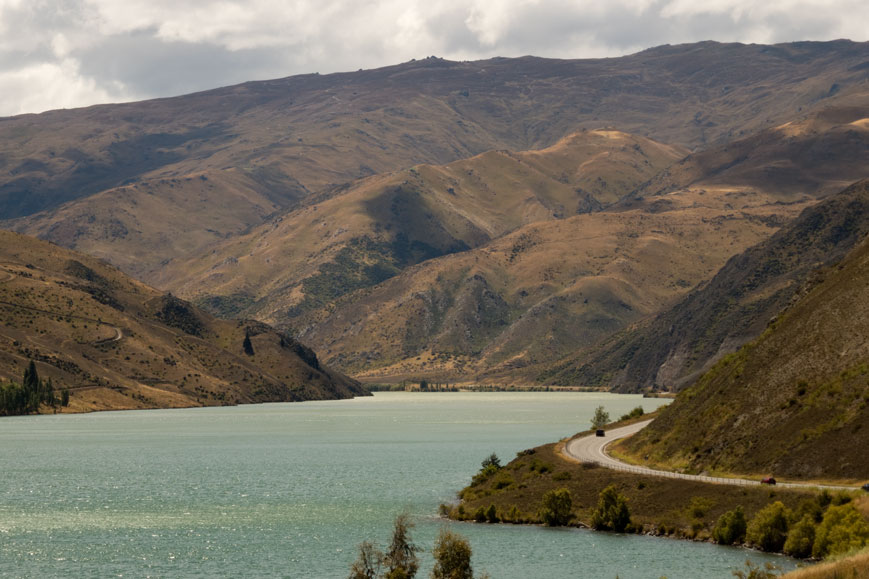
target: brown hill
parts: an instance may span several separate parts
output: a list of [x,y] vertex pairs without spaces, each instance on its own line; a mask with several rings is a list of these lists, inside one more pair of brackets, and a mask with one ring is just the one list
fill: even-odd
[[[102,255],[128,271],[144,275],[180,250],[205,251],[216,240],[262,222],[273,210],[293,207],[313,193],[325,193],[333,185],[422,163],[442,164],[495,149],[522,150],[545,147],[582,128],[611,127],[690,147],[725,141],[791,120],[795,116],[833,103],[848,104],[865,92],[869,44],[840,41],[767,46],[708,43],[656,48],[626,57],[594,60],[499,59],[477,62],[449,62],[433,58],[376,70],[332,75],[308,75],[240,85],[176,98],[0,119],[0,218],[10,219],[49,210],[38,222],[21,224],[21,231],[37,233],[69,246]],[[55,213],[61,203],[83,199],[101,192],[110,192],[84,208],[66,207]],[[229,214],[223,208],[242,199],[243,210]],[[215,187],[202,186],[203,174]],[[111,241],[122,240],[116,252]]]
[[[341,398],[365,393],[358,383],[321,365],[313,351],[258,321],[220,321],[170,294],[161,293],[131,279],[102,262],[36,239],[0,230],[0,377],[19,381],[29,359],[35,360],[42,379],[50,377],[56,388],[71,389],[71,408],[77,411],[232,404],[239,403]],[[251,340],[252,352],[244,352],[245,335]]]
[[496,375],[500,381],[534,381],[527,368],[590,345],[633,322],[653,314],[715,272],[731,254],[771,234],[782,220],[796,214],[801,206],[761,205],[743,208],[738,214],[709,195],[707,205],[656,214],[642,210],[578,215],[563,220],[532,224],[480,248],[423,262],[370,289],[361,289],[294,321],[294,330],[337,366],[372,379],[427,377],[433,380],[470,380],[477,374]]
[[285,325],[294,317],[328,304],[346,293],[384,281],[409,266],[435,257],[477,247],[530,223],[558,219],[595,210],[610,203],[683,156],[679,149],[615,131],[585,131],[566,137],[548,149],[518,153],[495,151],[443,166],[421,165],[404,171],[371,177],[354,183],[324,201],[288,213],[248,233],[213,247],[210,255],[170,261],[157,278],[158,283],[225,314],[242,314]]
[[727,187],[737,189],[743,188],[769,193],[787,194],[782,200],[793,199],[803,195],[821,197],[838,192],[855,181],[869,176],[869,94],[865,94],[861,103],[850,106],[832,106],[815,113],[760,132],[752,136],[709,148],[693,154],[659,174],[637,192],[636,196],[660,196],[675,190]]
[[869,444],[869,268],[869,239],[864,235],[860,244],[837,266],[819,270],[817,284],[778,318],[760,338],[724,359],[676,399],[651,425],[630,440],[627,447],[634,455],[648,457],[652,462],[697,471],[712,469],[744,473],[761,473],[794,478],[867,480],[869,467],[865,452]]
[[601,385],[628,392],[646,389],[679,389],[688,385],[720,358],[760,335],[770,320],[795,297],[817,268],[837,262],[869,233],[869,181],[863,181],[805,211],[794,221],[768,240],[731,259],[710,281],[691,293],[664,313],[546,370],[541,377],[546,383]]

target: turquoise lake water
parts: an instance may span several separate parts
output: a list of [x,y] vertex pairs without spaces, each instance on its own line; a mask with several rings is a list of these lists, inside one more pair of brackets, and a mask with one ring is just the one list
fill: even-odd
[[[0,577],[346,577],[358,544],[365,539],[387,543],[395,514],[407,509],[415,523],[413,541],[429,550],[443,521],[436,516],[439,503],[452,501],[486,456],[495,451],[506,464],[520,450],[564,437],[586,428],[596,406],[603,404],[614,418],[641,404],[649,411],[665,401],[632,396],[580,393],[379,393],[372,397],[344,401],[0,418]],[[522,526],[449,523],[472,542],[474,569],[488,571],[494,579],[537,577],[638,578],[726,578],[747,559],[793,567],[791,560],[735,548],[640,536],[623,536],[580,530]],[[432,556],[422,552],[420,577],[428,577]]]

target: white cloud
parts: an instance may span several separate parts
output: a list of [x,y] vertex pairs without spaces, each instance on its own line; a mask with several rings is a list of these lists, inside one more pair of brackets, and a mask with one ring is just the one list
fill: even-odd
[[869,1],[851,0],[607,0],[311,0],[0,0],[0,115],[127,98],[171,95],[244,81],[309,72],[329,72],[383,66],[433,54],[455,60],[531,54],[564,58],[616,56],[659,44],[706,40],[768,42],[846,38],[865,41],[869,32]]
[[122,86],[112,82],[110,91],[106,85],[100,86],[92,79],[84,77],[79,73],[77,63],[72,60],[63,60],[56,63],[41,63],[12,71],[0,72],[0,109],[10,115],[51,109],[76,107],[94,103],[129,100],[130,96]]

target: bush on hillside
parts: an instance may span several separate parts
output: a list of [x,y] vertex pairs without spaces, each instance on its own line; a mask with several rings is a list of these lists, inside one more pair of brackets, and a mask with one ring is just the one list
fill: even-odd
[[746,535],[747,525],[742,507],[738,506],[735,510],[729,511],[720,516],[713,530],[712,535],[713,539],[718,543],[724,545],[729,545],[738,544],[744,541]]
[[593,511],[591,524],[594,529],[599,530],[611,530],[615,532],[625,532],[631,523],[629,510],[627,504],[627,498],[616,490],[615,485],[610,485],[600,492],[597,508]]
[[777,501],[768,505],[759,511],[748,525],[746,535],[748,542],[764,551],[773,552],[781,551],[785,542],[788,530],[789,511],[781,501]]
[[838,506],[830,506],[827,510],[822,521],[815,531],[815,539],[812,551],[812,557],[823,558],[849,552],[863,547],[869,544],[869,525],[852,503],[848,503]]
[[797,558],[807,558],[811,556],[815,537],[815,523],[813,519],[810,515],[804,515],[795,525],[791,526],[786,540],[783,547],[783,552],[788,555]]
[[555,490],[551,490],[544,494],[539,512],[540,517],[547,526],[562,526],[567,525],[572,517],[572,498],[568,489],[564,488]]

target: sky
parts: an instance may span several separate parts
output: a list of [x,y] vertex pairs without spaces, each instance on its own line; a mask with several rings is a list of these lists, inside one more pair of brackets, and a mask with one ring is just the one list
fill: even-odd
[[869,41],[869,1],[853,0],[0,0],[0,116],[177,95],[244,82],[315,72],[324,73],[379,67],[431,56],[462,60],[530,55],[558,58],[592,58],[630,54],[653,46],[711,40],[726,42],[765,43],[846,38],[857,41]]

